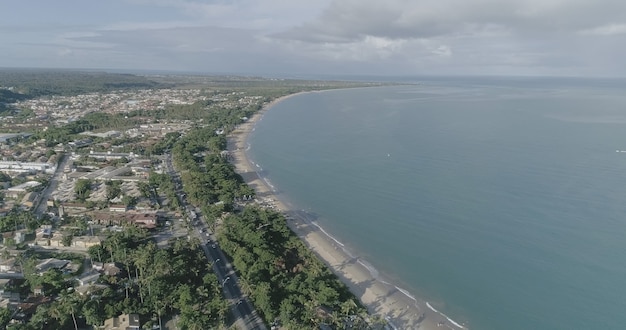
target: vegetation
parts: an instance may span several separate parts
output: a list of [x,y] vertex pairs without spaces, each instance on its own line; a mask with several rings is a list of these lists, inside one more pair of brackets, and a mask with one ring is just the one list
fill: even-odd
[[18,208],[14,208],[4,216],[0,217],[0,232],[7,232],[17,230],[23,228],[33,231],[41,225],[50,223],[50,219],[47,217],[43,217],[39,219],[31,212],[25,211]]
[[[254,192],[235,171],[224,153],[227,134],[267,103],[278,97],[300,91],[371,84],[277,80],[248,77],[146,77],[93,72],[0,70],[0,109],[19,123],[13,129],[19,131],[30,124],[34,131],[27,143],[38,144],[42,138],[49,147],[87,137],[79,133],[94,130],[120,130],[151,122],[187,121],[190,130],[169,133],[157,141],[149,141],[142,137],[89,138],[90,147],[97,151],[119,146],[116,150],[147,155],[160,155],[170,152],[182,180],[186,200],[198,207],[213,229],[217,231],[219,243],[233,262],[240,276],[242,289],[248,294],[267,324],[278,322],[285,329],[316,329],[325,324],[337,329],[346,328],[365,329],[365,310],[343,284],[290,230],[282,214],[256,207],[241,207],[234,202],[245,196],[253,196]],[[128,226],[123,232],[110,232],[101,246],[91,247],[88,252],[93,262],[112,263],[120,273],[101,276],[97,283],[105,285],[92,295],[80,295],[74,289],[73,278],[83,270],[70,274],[56,269],[39,272],[35,266],[44,256],[28,250],[20,256],[27,279],[20,289],[25,294],[41,287],[50,301],[39,306],[28,323],[8,325],[7,329],[75,329],[102,324],[105,319],[124,313],[138,313],[146,329],[176,315],[178,329],[207,329],[224,328],[229,322],[229,304],[222,296],[222,288],[201,250],[197,240],[173,240],[167,248],[159,248],[146,230]],[[185,87],[200,89],[202,100],[189,104],[168,105],[152,110],[141,109],[122,113],[91,112],[62,126],[54,126],[45,113],[33,121],[33,110],[11,108],[11,102],[48,95],[66,95],[134,89]],[[151,172],[147,183],[140,183],[139,188],[143,196],[166,206],[171,210],[179,210],[181,206],[176,182],[166,173]],[[25,227],[33,230],[51,219],[15,209],[0,219],[0,230],[7,231]],[[70,245],[74,236],[82,235],[87,226],[85,218],[66,218],[63,244]],[[132,206],[137,200],[123,194],[120,182],[105,182],[107,202],[120,196],[124,204]],[[95,207],[94,202],[87,202],[94,185],[90,180],[76,181],[74,192],[79,200]],[[5,310],[0,309],[0,328],[9,321]],[[59,256],[83,265],[82,258]],[[15,184],[25,180],[2,177]],[[82,159],[90,165],[103,164]],[[128,162],[120,159],[108,165]]]
[[[89,325],[102,325],[105,319],[117,316],[123,313],[137,313],[144,324],[149,327],[178,314],[178,329],[207,329],[223,327],[227,322],[229,308],[221,293],[221,286],[216,277],[211,271],[197,241],[175,240],[168,249],[158,249],[145,230],[131,227],[124,232],[110,233],[103,245],[90,248],[89,252],[93,262],[113,262],[121,270],[118,275],[102,275],[98,282],[105,285],[97,295],[83,296],[71,289],[73,274],[65,274],[56,268],[40,273],[34,267],[41,260],[35,255],[27,256],[24,264],[26,279],[25,286],[30,292],[35,288],[41,288],[46,295],[58,297],[49,303],[40,306],[27,324],[10,325],[7,329],[68,329],[83,328]],[[76,260],[70,255],[55,255],[62,259],[71,259],[82,264],[82,256]],[[3,315],[0,309],[0,323]]]
[[[285,219],[282,215],[274,211],[252,207],[247,207],[242,213],[226,217],[220,231],[219,241],[223,250],[232,257],[235,268],[239,271],[242,288],[252,299],[256,307],[267,322],[279,319],[281,324],[290,329],[317,329],[320,324],[327,324],[339,328],[344,328],[350,316],[365,314],[365,309],[361,307],[355,298],[330,270],[318,259],[310,251],[294,233],[286,226]],[[360,326],[353,324],[355,328],[365,328],[365,323]],[[353,318],[360,321],[364,318]]]
[[142,76],[127,74],[114,74],[102,72],[91,72],[64,70],[46,70],[2,69],[0,72],[0,80],[5,87],[13,87],[12,91],[0,93],[0,103],[3,102],[3,98],[8,100],[30,98],[46,95],[75,95],[96,92],[108,92],[123,89],[154,88],[161,88],[168,87],[171,85],[159,83]]
[[[348,321],[355,328],[367,328],[363,317],[355,317],[366,312],[356,299],[328,268],[312,254],[287,226],[283,216],[273,211],[247,206],[241,213],[226,215],[219,230],[219,240],[224,250],[231,258],[240,275],[242,289],[249,294],[260,314],[268,324],[278,319],[282,325],[290,329],[315,329],[321,324],[333,325],[338,328],[345,328]],[[178,140],[172,149],[175,164],[182,174],[183,186],[190,202],[201,207],[204,214],[212,226],[221,218],[224,212],[234,211],[234,198],[255,194],[220,154],[226,146],[223,136],[215,134],[212,126],[197,128]],[[242,113],[231,113],[231,124],[236,125],[241,119]],[[207,121],[212,122],[210,115]]]

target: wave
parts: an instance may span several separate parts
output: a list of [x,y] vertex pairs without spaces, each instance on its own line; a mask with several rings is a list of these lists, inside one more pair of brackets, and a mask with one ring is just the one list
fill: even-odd
[[357,262],[367,269],[369,271],[370,275],[376,279],[378,279],[379,275],[379,273],[377,269],[369,263],[367,261],[360,259],[358,259]]
[[439,311],[430,305],[429,302],[426,302],[426,306],[433,311],[443,316],[444,317],[451,323],[457,327],[462,329],[466,329],[466,327],[460,324],[453,320],[445,314]]
[[262,178],[265,183],[272,191],[272,192],[276,192],[276,189],[275,188],[267,178],[264,177]]
[[309,222],[318,228],[318,229],[335,242],[342,247],[346,246],[345,245],[327,232],[319,225],[314,221]]
[[417,302],[417,299],[408,292],[408,291],[397,286],[394,286],[395,288],[409,298],[416,302]]

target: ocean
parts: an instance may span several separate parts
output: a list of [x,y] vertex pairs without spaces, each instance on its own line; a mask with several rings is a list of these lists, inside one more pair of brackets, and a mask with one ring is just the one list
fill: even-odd
[[250,136],[248,157],[262,168],[262,173],[278,191],[281,199],[310,214],[320,226],[377,269],[384,279],[423,299],[459,323],[464,322],[472,329],[623,329],[626,325],[626,157],[626,83],[618,80],[514,78],[445,78],[420,80],[414,85],[348,89],[302,94],[280,102],[265,113]]

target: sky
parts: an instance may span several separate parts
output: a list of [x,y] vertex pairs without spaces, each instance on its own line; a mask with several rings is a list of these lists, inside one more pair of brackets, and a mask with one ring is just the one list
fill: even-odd
[[25,67],[173,71],[267,75],[461,75],[626,77],[626,1],[622,0],[105,0],[5,0],[0,3],[0,67]]

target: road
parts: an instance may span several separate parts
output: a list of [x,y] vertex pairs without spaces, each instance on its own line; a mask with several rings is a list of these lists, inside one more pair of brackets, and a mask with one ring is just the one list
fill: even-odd
[[213,234],[210,232],[206,222],[199,210],[188,204],[181,190],[182,184],[179,176],[173,167],[171,154],[168,153],[165,161],[168,173],[174,180],[181,205],[189,217],[192,224],[193,232],[200,240],[202,248],[218,279],[222,285],[225,298],[231,303],[231,310],[235,320],[234,324],[237,329],[254,330],[266,330],[267,328],[248,299],[242,292],[239,286],[237,277],[233,268],[219,247]]
[[41,217],[47,209],[47,202],[51,194],[56,188],[58,184],[60,178],[63,174],[65,167],[69,158],[64,152],[59,156],[61,157],[57,165],[57,167],[46,188],[42,192],[41,196],[37,205],[34,209],[34,213],[37,217]]

